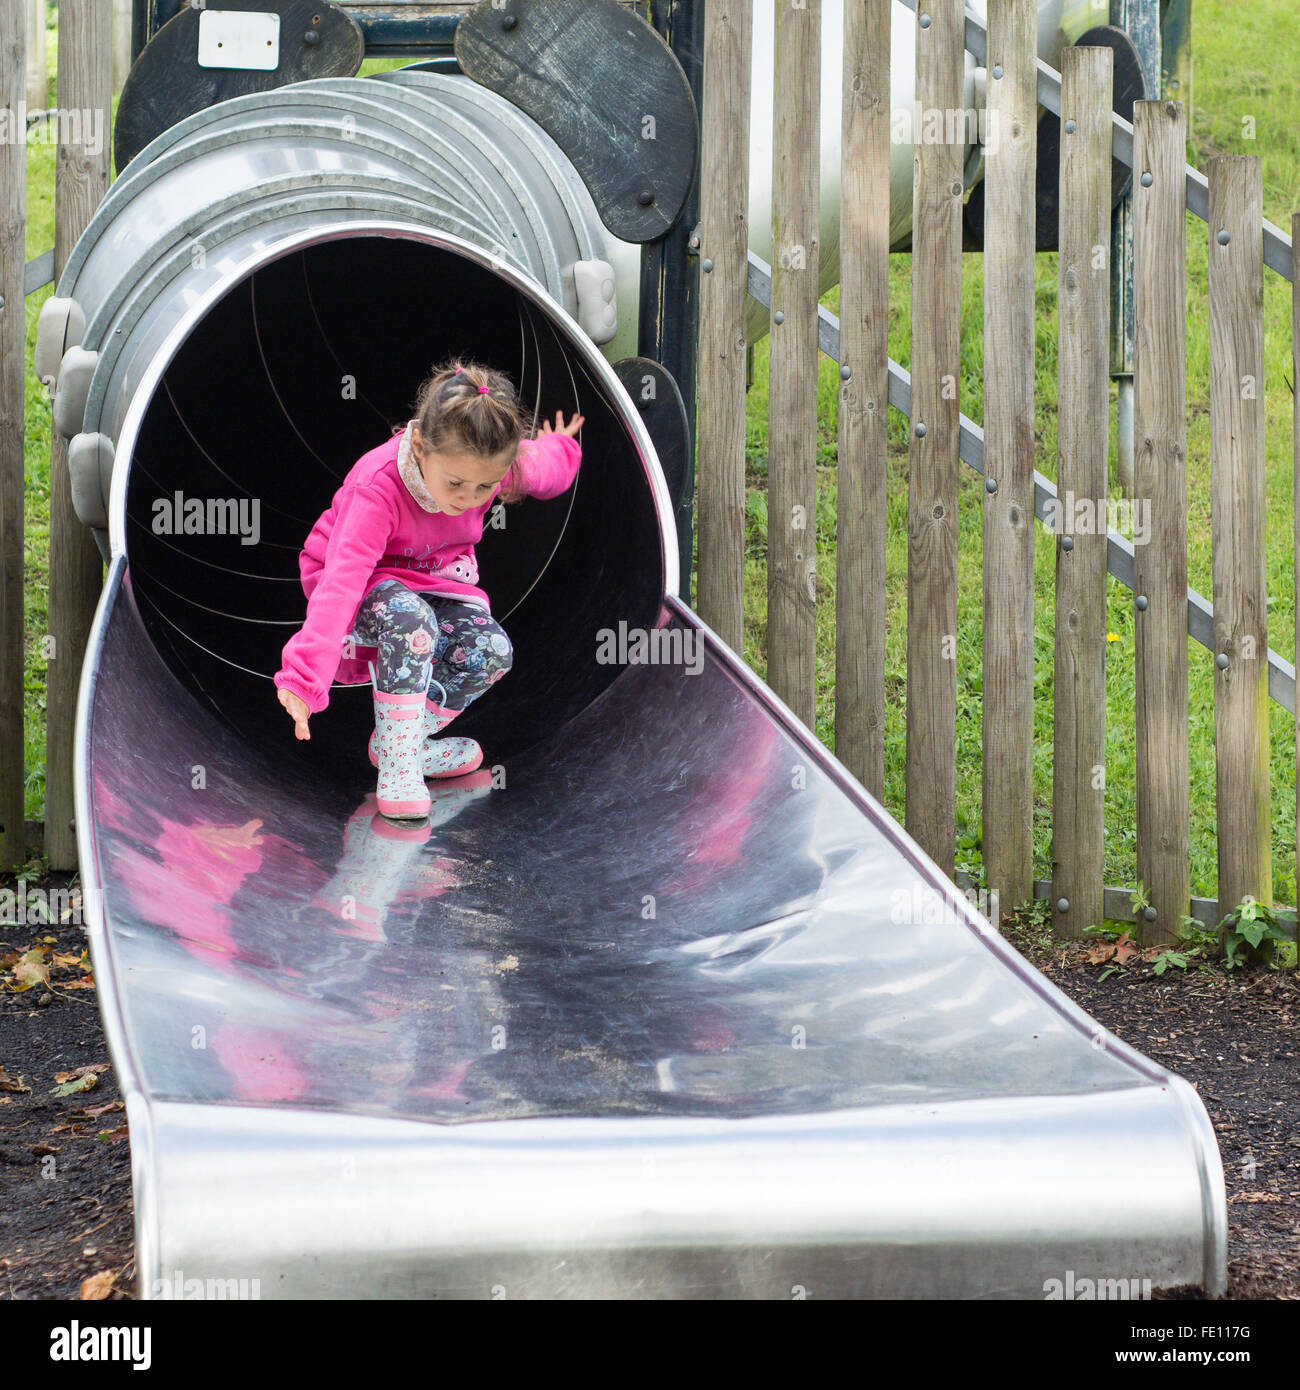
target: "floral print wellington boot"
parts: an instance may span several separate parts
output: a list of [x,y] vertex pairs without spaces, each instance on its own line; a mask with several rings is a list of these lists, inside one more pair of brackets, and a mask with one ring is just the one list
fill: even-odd
[[371,742],[378,759],[377,805],[381,814],[393,819],[421,819],[429,813],[431,800],[421,772],[421,748],[424,730],[423,708],[425,693],[391,694],[375,689],[373,693],[376,730]]
[[[424,740],[422,750],[422,773],[425,778],[445,778],[463,775],[477,770],[482,761],[482,749],[476,740],[468,737],[451,736],[442,738],[436,737],[461,711],[447,709],[426,698],[424,708]],[[372,765],[378,767],[379,763],[375,745],[375,736],[371,737],[369,754]]]

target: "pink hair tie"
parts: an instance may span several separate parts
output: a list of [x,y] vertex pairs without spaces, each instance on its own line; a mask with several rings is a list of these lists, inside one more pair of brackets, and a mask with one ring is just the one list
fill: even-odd
[[480,394],[490,394],[490,388],[486,386],[480,386],[478,389]]

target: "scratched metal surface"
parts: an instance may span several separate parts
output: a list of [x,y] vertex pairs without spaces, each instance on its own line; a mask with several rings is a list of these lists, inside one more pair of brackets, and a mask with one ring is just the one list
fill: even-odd
[[[430,826],[402,831],[374,813],[371,767],[359,755],[327,785],[289,775],[289,764],[247,763],[236,737],[197,707],[159,662],[125,593],[106,634],[92,725],[92,814],[130,1034],[138,1038],[142,1084],[156,1098],[300,1105],[449,1122],[531,1115],[776,1114],[909,1101],[1081,1093],[1147,1081],[1055,1009],[1032,978],[1010,973],[878,821],[867,815],[702,645],[698,675],[689,666],[633,665],[555,738],[497,764],[489,738],[483,772],[442,786]],[[175,1045],[198,1031],[206,1046]]]

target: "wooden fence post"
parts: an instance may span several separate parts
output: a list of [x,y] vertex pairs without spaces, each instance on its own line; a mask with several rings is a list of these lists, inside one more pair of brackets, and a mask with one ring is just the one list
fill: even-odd
[[[1291,228],[1292,246],[1293,323],[1292,366],[1292,384],[1300,390],[1300,211],[1293,215]],[[1293,399],[1294,498],[1300,499],[1300,400]],[[1300,718],[1295,721],[1297,731],[1296,780],[1297,814],[1297,865],[1300,866]],[[1294,506],[1295,576],[1300,582],[1300,502]],[[1295,617],[1296,651],[1300,655],[1300,603],[1296,603]]]
[[[25,318],[25,147],[15,131],[0,143],[0,871],[13,871],[25,861],[24,680],[24,556]],[[11,3],[0,6],[0,104],[14,118],[21,108],[27,86],[24,33],[31,6]]]
[[[131,51],[133,12],[132,0],[112,0],[111,38],[112,46],[112,66],[111,87],[114,94],[121,92],[131,65]],[[220,7],[214,3],[214,8]]]
[[698,555],[696,592],[698,613],[736,653],[744,654],[745,472],[747,355],[746,328],[749,229],[748,224],[752,11],[749,0],[707,0],[701,146],[701,257],[704,267],[700,281],[700,341],[697,400]]
[[1190,828],[1186,509],[1186,285],[1185,281],[1186,201],[1185,171],[1186,127],[1184,107],[1174,103],[1144,100],[1134,107],[1134,487],[1136,739],[1137,871],[1151,906],[1138,919],[1139,940],[1145,945],[1176,941],[1181,916],[1190,912]]
[[1037,7],[1034,0],[992,0],[989,10],[985,267],[985,410],[982,849],[989,889],[1003,912],[1033,901],[1034,554],[1035,227],[1037,125],[1036,70]]
[[807,0],[806,8],[780,3],[776,9],[774,94],[772,316],[771,320],[768,550],[767,681],[809,729],[815,729],[816,705],[815,656],[817,385],[819,359],[818,320],[820,257],[820,130],[821,0]]
[[1111,169],[1111,118],[1113,95],[1113,53],[1109,48],[1069,47],[1062,52],[1062,125],[1059,270],[1059,432],[1054,690],[1053,887],[1055,933],[1081,939],[1086,927],[1103,923],[1105,707],[1107,561]]
[[1208,167],[1210,213],[1208,224],[1210,345],[1211,482],[1215,675],[1215,712],[1219,912],[1222,917],[1248,896],[1262,903],[1272,903],[1268,685],[1265,565],[1265,439],[1263,330],[1262,163],[1257,155],[1212,158]]
[[[49,617],[53,651],[48,665],[46,723],[45,851],[52,870],[74,869],[78,854],[73,826],[73,736],[81,667],[92,621],[103,583],[104,563],[90,530],[77,517],[72,501],[66,442],[53,431],[50,494]],[[76,117],[60,121],[56,166],[55,283],[107,188],[111,145],[111,0],[63,0],[60,9],[58,52],[58,107]]]
[[917,106],[922,124],[913,134],[916,150],[913,217],[911,407],[909,502],[907,732],[905,821],[907,830],[949,878],[955,870],[955,774],[960,340],[963,160],[966,125],[962,107],[964,64],[963,0],[927,0],[926,13],[916,15]]
[[48,89],[46,31],[47,0],[22,0],[27,17],[26,52],[26,69],[27,75],[26,98],[29,109],[34,110],[46,108]]
[[848,0],[844,9],[840,264],[840,339],[841,381],[838,416],[835,753],[873,796],[883,801],[884,783],[889,300],[891,78],[891,0]]

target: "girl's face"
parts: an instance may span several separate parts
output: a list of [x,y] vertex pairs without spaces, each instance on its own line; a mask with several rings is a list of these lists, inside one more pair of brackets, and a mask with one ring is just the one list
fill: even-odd
[[494,458],[456,450],[436,450],[424,444],[417,425],[412,431],[412,453],[418,464],[425,484],[434,500],[444,512],[454,515],[485,505],[496,485],[502,481],[514,460],[516,451],[512,449]]

